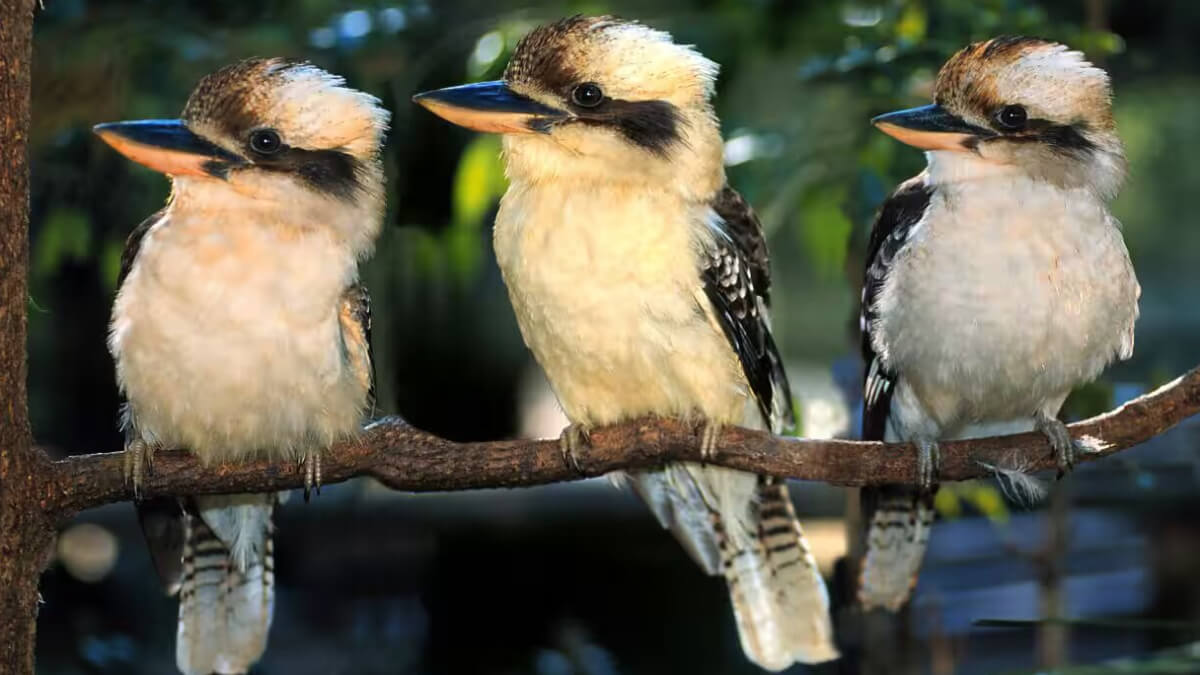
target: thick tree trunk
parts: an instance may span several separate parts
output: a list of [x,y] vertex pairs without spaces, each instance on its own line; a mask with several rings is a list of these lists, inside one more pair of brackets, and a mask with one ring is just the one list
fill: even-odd
[[38,598],[37,583],[53,539],[53,527],[39,505],[42,480],[48,475],[49,463],[32,445],[26,398],[26,335],[28,224],[28,180],[27,141],[29,126],[31,40],[34,0],[0,0],[0,673],[33,674],[34,639]]

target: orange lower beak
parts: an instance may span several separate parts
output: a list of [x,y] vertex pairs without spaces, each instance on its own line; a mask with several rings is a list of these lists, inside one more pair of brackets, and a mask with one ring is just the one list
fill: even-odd
[[545,105],[512,91],[503,81],[492,81],[446,88],[414,95],[413,101],[446,120],[457,125],[480,132],[507,134],[525,134],[547,131],[555,122],[568,118],[567,113]]
[[926,106],[884,114],[873,119],[872,123],[882,131],[907,144],[925,150],[969,151],[979,139],[996,135],[989,130],[969,124],[965,120],[946,111],[942,106],[935,104]]
[[919,131],[884,122],[880,122],[875,125],[885,133],[908,145],[926,150],[940,150],[963,151],[967,149],[965,142],[975,137],[969,134],[945,132]]
[[217,146],[195,134],[179,120],[145,120],[101,124],[94,127],[94,132],[109,145],[130,159],[159,172],[173,176],[184,175],[224,178],[230,169],[247,164],[244,159]]

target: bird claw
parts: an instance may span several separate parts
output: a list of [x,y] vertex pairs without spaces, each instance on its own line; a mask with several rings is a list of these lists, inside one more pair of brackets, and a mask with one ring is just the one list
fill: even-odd
[[700,433],[700,453],[702,461],[709,461],[715,458],[719,440],[722,430],[722,424],[709,420],[704,423]]
[[578,473],[583,473],[578,456],[581,451],[591,445],[590,432],[588,428],[577,424],[569,424],[559,436],[560,449],[564,462],[568,467]]
[[936,441],[916,441],[918,484],[921,489],[927,491],[932,490],[937,483],[941,467],[940,449]]
[[321,453],[313,450],[308,450],[305,454],[301,462],[303,473],[304,471],[304,499],[307,504],[310,501],[311,495],[315,487],[315,492],[319,497],[322,479],[321,458]]
[[141,439],[135,439],[126,446],[123,461],[123,471],[126,486],[132,483],[135,500],[141,500],[142,490],[146,477],[153,474],[153,459],[155,446]]
[[1056,418],[1039,413],[1035,418],[1035,429],[1047,437],[1054,452],[1058,469],[1057,474],[1057,479],[1061,479],[1072,470],[1082,449],[1072,438],[1066,425]]

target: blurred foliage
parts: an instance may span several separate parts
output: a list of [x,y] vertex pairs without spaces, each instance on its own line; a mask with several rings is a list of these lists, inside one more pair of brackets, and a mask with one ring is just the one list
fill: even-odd
[[983,516],[993,523],[999,525],[1005,525],[1010,517],[1009,508],[1001,491],[992,482],[976,481],[966,481],[946,484],[940,488],[935,496],[934,506],[939,515],[946,518],[957,518],[967,514]]
[[500,141],[497,136],[482,135],[470,142],[463,152],[452,185],[452,222],[446,233],[453,268],[460,272],[460,280],[464,283],[474,280],[480,267],[484,261],[479,241],[488,239],[484,234],[490,222],[484,222],[507,187],[503,165],[500,156]]

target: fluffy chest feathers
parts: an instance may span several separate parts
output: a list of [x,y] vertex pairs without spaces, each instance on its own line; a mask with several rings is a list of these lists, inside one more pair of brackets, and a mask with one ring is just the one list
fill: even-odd
[[207,214],[205,218],[182,219],[170,213],[144,236],[135,264],[119,291],[111,325],[110,348],[117,362],[118,380],[129,401],[138,433],[167,445],[190,447],[205,461],[221,461],[262,453],[294,457],[308,449],[323,446],[357,429],[368,393],[348,369],[338,318],[338,298],[355,276],[355,255],[321,228],[305,229],[233,221]]
[[706,209],[660,190],[591,186],[569,189],[553,185],[528,186],[516,181],[505,195],[496,221],[495,250],[524,339],[541,364],[569,418],[577,424],[604,424],[645,414],[682,415],[698,413],[723,422],[741,422],[748,392],[735,355],[712,318],[701,285],[698,259],[707,236]]
[[937,187],[924,216],[893,264],[876,305],[878,316],[873,345],[886,364],[911,386],[927,410],[944,425],[1028,416],[1055,400],[1055,410],[1072,387],[1094,378],[1116,355],[1126,359],[1131,353],[1139,290],[1118,226],[1101,201],[1082,191],[1069,192],[1023,179],[996,180]]

